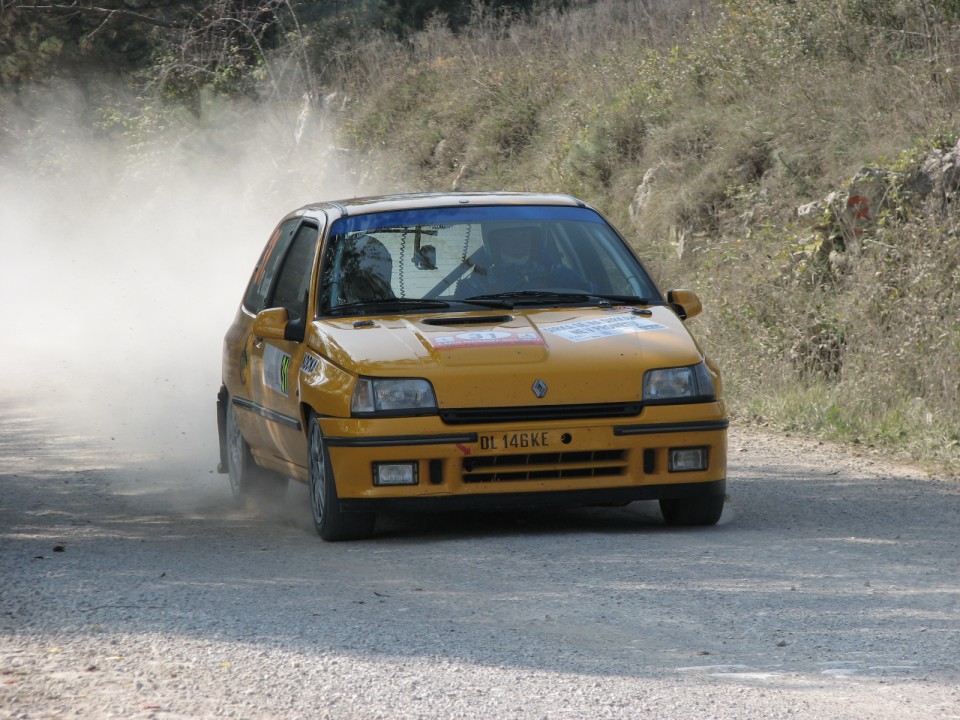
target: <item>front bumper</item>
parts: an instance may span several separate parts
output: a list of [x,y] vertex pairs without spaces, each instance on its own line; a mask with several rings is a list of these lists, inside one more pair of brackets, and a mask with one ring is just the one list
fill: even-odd
[[[511,507],[558,505],[622,504],[634,501],[725,494],[728,421],[719,402],[670,408],[649,408],[641,418],[568,422],[560,421],[451,427],[431,418],[363,420],[320,419],[341,503],[346,510]],[[379,463],[407,463],[416,467],[417,484],[407,485],[375,486],[372,469]],[[703,448],[705,461],[701,469],[672,471],[669,460],[672,449]]]
[[722,479],[708,482],[681,483],[581,490],[495,493],[408,497],[346,498],[339,501],[344,510],[354,512],[422,512],[465,510],[606,506],[621,506],[637,501],[649,500],[694,498],[725,495],[726,481]]

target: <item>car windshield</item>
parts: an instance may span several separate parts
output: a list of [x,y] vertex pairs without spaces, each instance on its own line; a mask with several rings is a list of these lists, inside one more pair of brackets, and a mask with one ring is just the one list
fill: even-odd
[[422,209],[353,215],[335,221],[323,258],[321,313],[341,315],[468,309],[472,307],[512,307],[520,305],[598,304],[661,301],[660,293],[617,233],[594,211],[587,208],[558,206],[496,206]]

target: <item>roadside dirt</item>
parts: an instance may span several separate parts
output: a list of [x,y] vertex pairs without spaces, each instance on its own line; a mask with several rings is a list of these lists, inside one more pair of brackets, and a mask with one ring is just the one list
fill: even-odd
[[960,483],[814,441],[732,430],[729,499],[721,525],[708,529],[666,529],[653,502],[620,509],[387,517],[369,542],[325,545],[313,533],[304,488],[293,485],[283,506],[251,512],[233,507],[225,477],[214,474],[215,448],[178,453],[175,441],[139,455],[102,439],[66,434],[20,407],[7,406],[0,422],[0,718],[787,718],[960,718]]

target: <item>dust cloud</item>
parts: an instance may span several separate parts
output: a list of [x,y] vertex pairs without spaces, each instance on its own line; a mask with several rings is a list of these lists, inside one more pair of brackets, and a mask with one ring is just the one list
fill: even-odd
[[311,113],[311,133],[304,135],[302,108],[207,101],[198,118],[183,115],[165,133],[153,127],[149,143],[136,144],[145,134],[90,128],[91,110],[81,92],[59,87],[55,93],[22,99],[18,109],[0,113],[5,131],[0,149],[0,305],[3,309],[4,344],[0,359],[0,395],[6,412],[30,413],[56,424],[57,431],[100,449],[107,461],[123,466],[132,462],[209,472],[218,462],[215,409],[223,336],[235,312],[250,272],[272,229],[284,213],[309,202],[375,192],[331,145],[331,134],[318,109]]

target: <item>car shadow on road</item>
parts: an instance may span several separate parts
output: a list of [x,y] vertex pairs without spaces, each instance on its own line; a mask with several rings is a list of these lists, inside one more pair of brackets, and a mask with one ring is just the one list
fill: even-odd
[[[702,531],[710,528],[669,528],[665,524],[657,501],[641,501],[619,506],[466,510],[426,512],[399,512],[381,513],[377,517],[373,540],[406,542],[456,540],[466,537],[500,537],[514,535],[548,535],[572,533],[653,533],[667,531]],[[297,527],[313,529],[306,487],[292,481],[282,507],[260,508],[262,516],[277,518]],[[728,508],[719,524],[724,525],[732,521],[733,511]]]

